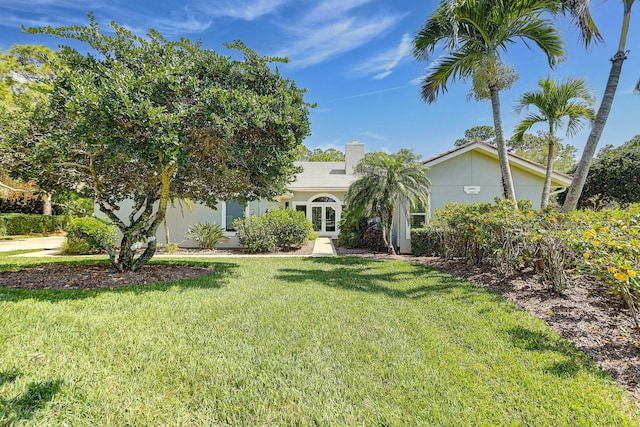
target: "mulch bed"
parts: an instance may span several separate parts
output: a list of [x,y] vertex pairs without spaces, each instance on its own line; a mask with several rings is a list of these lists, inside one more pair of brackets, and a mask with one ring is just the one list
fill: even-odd
[[146,265],[136,272],[126,272],[122,273],[115,271],[109,264],[72,265],[50,264],[21,270],[0,272],[0,288],[49,289],[62,289],[71,290],[116,288],[125,286],[149,284],[203,276],[214,272],[214,268],[166,265]]

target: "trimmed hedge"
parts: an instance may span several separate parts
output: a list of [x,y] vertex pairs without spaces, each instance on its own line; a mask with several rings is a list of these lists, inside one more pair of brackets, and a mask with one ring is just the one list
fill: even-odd
[[62,253],[72,255],[82,255],[100,253],[108,246],[112,247],[115,245],[118,234],[115,226],[106,224],[98,219],[86,216],[88,217],[71,218],[66,228],[67,236],[62,248]]
[[64,215],[59,215],[47,216],[35,214],[21,214],[14,213],[10,214],[0,214],[0,235],[21,235],[33,233],[45,233],[64,229],[68,221],[68,216]]
[[436,225],[424,227],[426,228],[416,229],[411,231],[411,248],[413,256],[440,256],[444,253],[443,242],[443,235],[444,231]]

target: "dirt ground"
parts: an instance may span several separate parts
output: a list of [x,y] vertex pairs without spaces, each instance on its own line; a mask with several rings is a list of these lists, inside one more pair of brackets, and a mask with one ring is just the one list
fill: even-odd
[[[430,257],[391,256],[337,248],[338,254],[380,259],[397,259],[421,263],[470,281],[477,285],[497,292],[531,314],[543,320],[560,334],[593,359],[629,392],[636,402],[640,402],[640,332],[635,329],[630,317],[622,304],[609,296],[601,285],[591,278],[583,276],[574,276],[564,295],[558,295],[543,286],[535,275],[530,274],[519,277],[503,279],[496,273],[489,270],[470,266],[462,262]],[[80,289],[111,288],[169,281],[206,275],[215,271],[210,268],[168,265],[146,265],[137,273],[118,273],[104,264],[91,265],[48,265],[10,272],[0,272],[0,288],[57,289]],[[178,254],[205,255],[244,255],[240,250],[218,250],[210,251],[180,250]],[[300,249],[285,253],[291,255],[309,255],[314,246],[308,245]]]

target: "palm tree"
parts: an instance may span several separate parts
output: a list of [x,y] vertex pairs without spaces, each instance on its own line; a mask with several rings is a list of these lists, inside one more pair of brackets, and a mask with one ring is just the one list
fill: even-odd
[[446,91],[448,80],[473,78],[479,70],[488,77],[484,79],[491,99],[496,137],[495,141],[499,156],[505,197],[515,202],[515,192],[508,160],[507,150],[502,123],[499,94],[501,78],[499,73],[507,67],[501,61],[500,55],[506,51],[509,45],[518,41],[532,42],[540,48],[547,56],[550,66],[554,66],[563,54],[561,37],[551,22],[541,17],[542,12],[549,10],[550,2],[542,0],[442,0],[438,8],[414,38],[413,54],[418,59],[427,60],[438,45],[443,44],[447,54],[443,59],[439,59],[423,80],[422,97],[428,104],[434,102],[438,94]]
[[372,219],[377,217],[381,224],[383,239],[389,254],[396,254],[391,237],[395,206],[402,200],[406,201],[405,207],[412,208],[419,206],[427,206],[430,186],[430,182],[426,175],[427,169],[420,160],[420,156],[415,154],[411,150],[403,149],[396,154],[388,154],[380,152],[367,154],[355,168],[355,173],[361,176],[350,186],[345,199],[346,203],[350,210],[357,210],[362,212],[364,216]]
[[[601,103],[597,112],[583,152],[561,211],[567,213],[576,209],[581,194],[598,144],[611,109],[617,88],[623,64],[627,58],[625,49],[630,21],[631,9],[635,0],[622,0],[623,6],[622,26],[617,51],[611,59],[611,69]],[[580,14],[588,13],[588,0],[562,0],[560,3],[573,7],[574,16],[579,16],[576,20],[581,28],[586,27],[589,22],[579,19]],[[584,40],[588,44],[589,38]]]
[[545,180],[542,193],[540,209],[546,209],[548,205],[557,138],[555,134],[563,125],[563,119],[567,118],[566,129],[567,136],[574,136],[581,128],[585,119],[592,120],[594,116],[593,105],[594,100],[592,92],[583,79],[567,79],[557,84],[551,77],[539,81],[541,90],[528,92],[521,95],[516,101],[515,111],[518,114],[532,106],[537,108],[538,112],[529,114],[517,125],[513,139],[520,141],[528,130],[537,123],[547,123],[548,127],[547,138],[548,148]]

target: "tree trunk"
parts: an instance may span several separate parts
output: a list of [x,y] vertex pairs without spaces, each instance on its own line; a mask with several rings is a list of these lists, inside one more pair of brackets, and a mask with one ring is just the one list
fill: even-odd
[[501,109],[498,89],[496,85],[489,85],[496,137],[495,141],[498,152],[501,172],[504,197],[514,202],[515,209],[517,209],[516,198],[513,180],[508,159],[507,147],[505,141],[501,115]]
[[588,173],[598,144],[611,109],[617,88],[623,64],[626,59],[625,48],[630,19],[631,8],[633,0],[624,2],[625,6],[622,28],[618,50],[611,60],[612,64],[602,101],[597,113],[583,152],[572,182],[561,210],[564,214],[576,209],[576,208],[587,178]]
[[53,215],[52,214],[52,208],[51,195],[47,193],[46,195],[45,193],[43,200],[42,215],[49,216]]
[[549,201],[551,184],[553,169],[553,164],[555,156],[555,147],[553,135],[552,136],[551,131],[548,136],[549,137],[548,148],[548,154],[545,179],[542,192],[540,208],[542,210],[547,209]]

